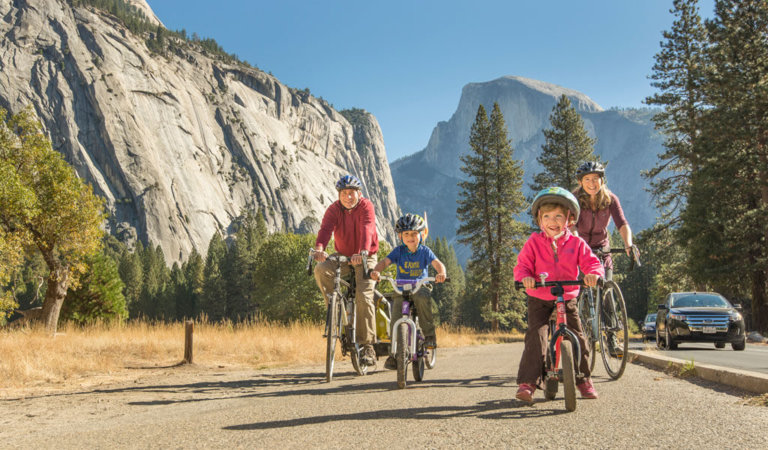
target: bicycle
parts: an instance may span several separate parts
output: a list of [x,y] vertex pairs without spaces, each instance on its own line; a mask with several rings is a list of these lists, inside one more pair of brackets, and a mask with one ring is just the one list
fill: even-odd
[[[570,412],[576,410],[576,379],[584,376],[578,370],[579,363],[581,356],[581,350],[577,335],[566,326],[566,318],[564,294],[563,286],[585,286],[583,280],[549,281],[544,281],[548,274],[543,273],[539,275],[542,281],[536,282],[534,287],[550,287],[552,295],[557,297],[555,304],[556,320],[554,324],[550,321],[549,340],[544,368],[545,396],[546,400],[554,400],[558,392],[559,382],[563,384],[564,397],[566,410]],[[515,281],[515,290],[524,289],[523,282]],[[561,345],[565,336],[572,345]]]
[[[401,389],[406,387],[407,367],[409,363],[413,363],[413,377],[416,382],[422,381],[425,370],[434,368],[436,361],[436,348],[425,347],[425,338],[419,326],[417,309],[410,297],[415,294],[423,287],[435,281],[435,277],[426,277],[414,282],[410,280],[396,280],[387,276],[380,276],[379,281],[388,281],[396,293],[403,296],[402,309],[402,317],[393,324],[393,336],[390,353],[395,357],[397,365],[397,384]],[[450,280],[446,277],[445,282]]]
[[[324,336],[326,340],[326,382],[332,382],[335,360],[336,342],[340,340],[342,356],[346,356],[349,352],[352,365],[356,373],[361,376],[367,373],[369,366],[361,363],[361,346],[357,343],[356,334],[355,276],[348,281],[341,277],[341,268],[343,264],[348,263],[350,259],[342,255],[332,255],[327,257],[325,261],[332,261],[335,265],[334,290],[328,297],[328,302]],[[310,248],[307,263],[307,275],[312,276],[312,263],[314,254],[320,252]],[[380,293],[374,291],[374,295],[380,301],[387,302]],[[367,252],[360,252],[365,263]]]
[[[594,370],[598,348],[606,370],[610,378],[617,380],[622,376],[626,367],[628,356],[628,322],[626,306],[622,293],[617,283],[611,280],[606,280],[599,286],[582,290],[579,297],[579,314],[591,354],[590,359],[590,371]],[[624,249],[612,249],[608,252],[599,249],[594,252],[602,262],[608,254],[626,254]],[[632,260],[630,264],[630,271],[636,265],[640,268],[639,253],[637,247],[632,245]]]

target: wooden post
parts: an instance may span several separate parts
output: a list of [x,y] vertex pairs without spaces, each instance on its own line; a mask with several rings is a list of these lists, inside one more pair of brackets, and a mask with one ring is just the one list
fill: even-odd
[[183,362],[187,364],[193,363],[193,321],[188,319],[185,323],[185,343],[184,358]]

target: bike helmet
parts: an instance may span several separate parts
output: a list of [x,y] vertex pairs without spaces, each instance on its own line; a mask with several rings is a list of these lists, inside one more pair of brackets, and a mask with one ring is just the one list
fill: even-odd
[[345,189],[352,189],[361,190],[361,184],[360,180],[356,177],[352,175],[347,174],[342,176],[336,183],[335,187],[336,187],[337,191],[341,191]]
[[426,223],[420,216],[415,214],[407,213],[399,218],[396,223],[395,228],[395,232],[400,233],[406,231],[422,231],[426,229]]
[[531,207],[531,213],[535,221],[538,220],[538,211],[540,206],[544,203],[556,203],[565,207],[569,210],[574,217],[574,222],[578,221],[580,213],[580,209],[578,201],[572,193],[560,187],[549,187],[538,192],[534,198]]
[[605,176],[605,170],[603,165],[599,162],[587,161],[580,165],[576,171],[577,179],[581,180],[585,175],[595,173],[599,174],[603,179]]

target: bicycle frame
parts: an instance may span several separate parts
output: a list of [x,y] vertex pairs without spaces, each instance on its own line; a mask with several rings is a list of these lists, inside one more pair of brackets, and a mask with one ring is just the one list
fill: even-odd
[[[423,339],[418,330],[416,321],[414,321],[412,312],[413,306],[411,296],[419,291],[421,287],[435,280],[433,277],[428,277],[421,280],[415,284],[406,284],[399,286],[396,281],[389,277],[382,276],[381,280],[388,281],[395,292],[403,296],[402,309],[402,317],[395,322],[392,326],[392,330],[397,330],[400,324],[404,323],[408,326],[409,332],[408,336],[409,356],[409,361],[416,361],[418,357],[417,346],[417,342],[419,338]],[[397,339],[392,339],[390,354],[397,355]]]
[[[563,285],[556,285],[551,288],[551,293],[557,297],[556,304],[557,320],[548,346],[550,355],[551,366],[547,368],[547,372],[548,376],[561,377],[559,366],[560,358],[560,350],[563,338],[567,336],[574,345],[575,350],[574,357],[574,361],[580,362],[581,350],[577,336],[574,332],[567,328],[566,324],[565,301],[563,296],[564,292]],[[576,372],[577,379],[580,374]],[[551,282],[555,284],[560,282]]]

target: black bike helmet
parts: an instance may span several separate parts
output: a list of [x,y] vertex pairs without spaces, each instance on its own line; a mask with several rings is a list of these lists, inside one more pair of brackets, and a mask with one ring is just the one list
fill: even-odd
[[605,176],[605,170],[603,165],[599,162],[587,161],[580,165],[576,172],[577,178],[580,181],[585,175],[595,173],[599,174],[603,179]]
[[336,183],[335,188],[339,191],[346,189],[352,189],[361,190],[361,184],[360,180],[356,177],[352,175],[347,174],[342,176]]
[[565,189],[558,187],[550,187],[540,191],[534,198],[531,207],[531,213],[535,221],[538,221],[538,211],[540,206],[545,203],[555,203],[563,206],[570,210],[572,215],[574,216],[573,221],[577,222],[580,214],[580,207],[578,202],[574,195]]
[[426,229],[426,225],[424,221],[420,216],[415,214],[407,213],[398,219],[395,226],[395,232],[400,233],[406,231],[422,231]]

